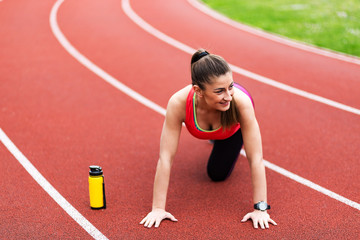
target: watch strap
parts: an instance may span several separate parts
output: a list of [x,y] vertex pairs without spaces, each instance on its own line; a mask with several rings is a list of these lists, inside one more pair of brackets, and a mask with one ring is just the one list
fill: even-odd
[[[261,201],[262,202],[259,202],[255,204],[254,205],[254,209],[262,211],[269,210],[270,209],[270,205],[265,202]],[[264,203],[268,206],[267,207],[265,210],[261,210],[259,206],[261,204],[259,203]]]

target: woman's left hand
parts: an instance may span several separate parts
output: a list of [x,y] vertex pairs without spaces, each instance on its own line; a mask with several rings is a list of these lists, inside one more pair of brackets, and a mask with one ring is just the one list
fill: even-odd
[[241,221],[241,222],[245,222],[250,219],[252,219],[254,228],[258,228],[258,226],[259,224],[262,229],[269,228],[269,222],[273,224],[273,225],[277,225],[277,223],[271,219],[269,214],[266,212],[265,212],[258,210],[254,210],[254,211],[247,214],[244,217]]

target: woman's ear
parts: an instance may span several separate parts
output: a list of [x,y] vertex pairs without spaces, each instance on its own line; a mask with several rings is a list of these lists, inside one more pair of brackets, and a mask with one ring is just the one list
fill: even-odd
[[197,96],[202,97],[203,95],[203,90],[197,85],[193,85],[193,88]]

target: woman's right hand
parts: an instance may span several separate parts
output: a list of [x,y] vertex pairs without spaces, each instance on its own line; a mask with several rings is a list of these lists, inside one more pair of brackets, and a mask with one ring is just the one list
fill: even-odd
[[155,227],[158,228],[162,220],[166,219],[170,219],[172,221],[178,221],[173,215],[166,211],[162,209],[153,209],[140,223],[140,224],[144,224],[144,228],[145,227],[151,228],[154,224],[155,222]]

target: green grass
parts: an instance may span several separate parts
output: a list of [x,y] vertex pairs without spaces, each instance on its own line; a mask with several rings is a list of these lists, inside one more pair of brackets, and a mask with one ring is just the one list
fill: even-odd
[[360,56],[360,0],[300,0],[296,1],[286,0],[203,0],[203,2],[212,8],[234,20],[252,26],[274,33],[314,45],[356,56]]

